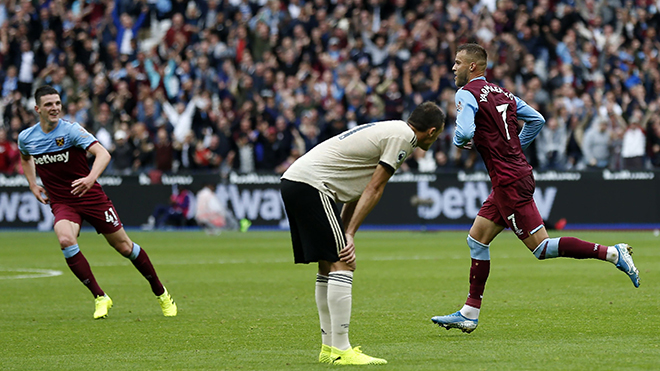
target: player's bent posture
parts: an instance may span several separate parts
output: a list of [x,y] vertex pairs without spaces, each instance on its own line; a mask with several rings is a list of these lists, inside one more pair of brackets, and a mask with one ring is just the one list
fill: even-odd
[[[487,54],[484,48],[476,44],[465,44],[458,47],[453,68],[456,85],[462,88],[456,92],[457,126],[453,141],[457,147],[468,148],[474,145],[484,160],[492,182],[493,190],[482,206],[469,232],[467,242],[472,260],[469,279],[470,286],[467,301],[461,310],[449,315],[432,317],[433,322],[448,329],[457,328],[468,333],[476,329],[484,290],[490,267],[489,244],[505,227],[509,227],[539,260],[561,257],[580,259],[590,258],[609,261],[629,276],[635,287],[639,287],[639,275],[631,257],[632,249],[627,245],[622,243],[612,246],[606,246],[569,237],[549,238],[533,199],[535,184],[531,166],[527,163],[523,151],[539,133],[545,121],[539,113],[513,94],[498,86],[486,81],[484,77],[487,61]],[[523,129],[517,135],[518,119],[525,121]]]
[[[362,222],[380,199],[387,181],[416,147],[428,150],[444,128],[445,115],[438,106],[430,102],[425,102],[415,108],[407,122],[397,120],[365,124],[331,138],[315,147],[295,162],[282,176],[281,191],[290,226],[295,263],[318,262],[315,295],[320,321],[322,344],[318,362],[340,364],[386,364],[386,360],[368,356],[362,353],[358,347],[352,349],[348,334],[351,312],[353,273],[356,267],[354,236]],[[336,202],[344,203],[341,214]]]
[[[35,109],[40,118],[40,122],[20,133],[18,142],[21,155],[21,163],[31,191],[40,202],[50,204],[54,217],[54,229],[68,265],[77,278],[91,291],[95,298],[94,319],[105,318],[113,304],[111,299],[99,286],[91,270],[88,262],[80,250],[77,241],[82,221],[86,220],[121,254],[130,260],[140,273],[148,280],[165,316],[177,316],[177,306],[166,289],[161,283],[147,254],[139,245],[131,241],[124,229],[113,204],[96,181],[110,161],[110,154],[94,137],[77,123],[73,123],[60,119],[62,104],[58,91],[49,86],[42,86],[35,91],[36,104]],[[86,152],[93,154],[95,158],[91,171],[87,163]],[[36,179],[38,173],[43,183],[43,187],[37,184]]]

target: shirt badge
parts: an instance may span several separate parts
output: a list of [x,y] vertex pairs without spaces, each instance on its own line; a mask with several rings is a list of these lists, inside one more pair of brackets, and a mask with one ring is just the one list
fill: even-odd
[[59,137],[55,139],[55,141],[58,147],[62,147],[63,146],[65,141],[64,138],[65,137]]
[[463,107],[462,106],[462,101],[459,101],[457,105],[456,104],[456,109],[457,113],[460,113]]
[[405,150],[401,150],[398,155],[397,158],[397,162],[401,163],[403,161],[407,158],[407,152]]

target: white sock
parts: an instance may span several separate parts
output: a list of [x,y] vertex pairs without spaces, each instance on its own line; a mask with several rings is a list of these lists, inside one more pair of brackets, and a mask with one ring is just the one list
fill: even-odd
[[606,260],[615,264],[617,263],[619,257],[619,253],[617,249],[613,246],[608,246],[607,250],[606,259]]
[[315,290],[315,295],[321,328],[322,344],[332,346],[332,334],[330,313],[328,307],[328,276],[324,276],[320,274],[317,274]]
[[352,290],[353,272],[349,271],[336,271],[329,274],[328,287],[327,291],[328,305],[331,321],[332,346],[340,350],[346,350],[351,348],[348,335],[351,314],[352,298]]
[[460,312],[463,316],[469,319],[473,320],[478,319],[480,311],[480,309],[471,306],[465,305],[461,308]]

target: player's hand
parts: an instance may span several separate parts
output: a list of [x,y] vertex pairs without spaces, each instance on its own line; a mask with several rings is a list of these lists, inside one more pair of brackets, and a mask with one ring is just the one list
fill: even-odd
[[36,185],[32,187],[29,188],[38,200],[40,202],[43,204],[48,204],[50,200],[46,191],[44,188],[38,185]]
[[462,146],[460,148],[471,150],[473,147],[473,141],[471,140]]
[[340,261],[342,261],[354,269],[356,265],[355,247],[352,235],[346,234],[347,245],[339,253]]
[[71,194],[76,195],[81,198],[89,189],[91,189],[95,182],[95,180],[88,177],[84,177],[86,178],[81,178],[76,180],[72,182],[72,186],[73,188],[71,192]]

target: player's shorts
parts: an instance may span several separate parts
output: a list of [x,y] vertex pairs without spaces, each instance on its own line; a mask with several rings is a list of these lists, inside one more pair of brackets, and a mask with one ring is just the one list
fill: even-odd
[[332,262],[339,261],[339,253],[346,245],[345,233],[341,222],[339,209],[334,201],[329,197],[315,188],[307,184],[283,179],[281,185],[281,192],[289,222],[295,263],[309,263],[321,260]]
[[122,224],[114,207],[110,199],[106,197],[103,199],[91,203],[87,202],[73,205],[69,205],[62,203],[55,203],[51,204],[51,209],[55,217],[54,224],[61,220],[67,220],[81,225],[83,220],[89,222],[99,234],[108,234],[116,232],[122,228]]
[[499,225],[510,228],[517,236],[522,241],[543,227],[543,220],[538,210],[534,201],[533,196],[535,189],[535,181],[532,174],[505,186],[499,186],[495,187],[486,200],[479,211],[478,215],[490,220]]

